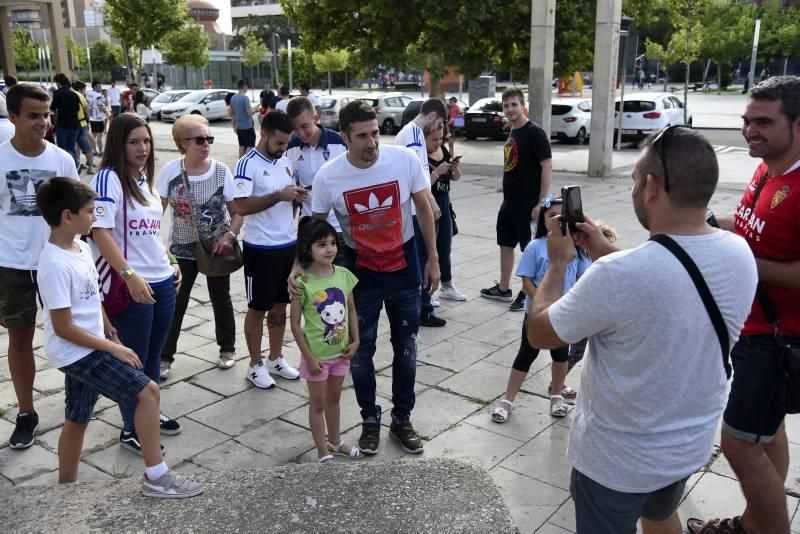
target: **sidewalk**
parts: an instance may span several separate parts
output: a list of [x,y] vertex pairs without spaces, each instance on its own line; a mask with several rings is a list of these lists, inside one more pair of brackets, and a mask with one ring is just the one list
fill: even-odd
[[[412,420],[425,439],[424,457],[466,458],[489,469],[521,532],[566,533],[575,531],[573,505],[568,492],[569,468],[565,454],[571,415],[559,421],[550,417],[547,393],[550,355],[540,354],[515,405],[513,418],[502,426],[491,421],[488,413],[491,403],[501,396],[519,342],[522,314],[509,312],[507,306],[480,298],[478,289],[490,286],[497,275],[499,258],[494,241],[495,214],[500,201],[500,174],[470,171],[452,190],[460,233],[453,241],[454,282],[469,299],[461,304],[442,300],[441,315],[449,321],[445,328],[420,330],[416,406]],[[203,276],[195,287],[170,378],[161,386],[164,411],[182,422],[184,433],[163,439],[169,464],[184,473],[233,470],[314,462],[316,456],[308,427],[306,384],[278,379],[276,388],[266,391],[253,388],[244,378],[247,362],[242,323],[246,307],[243,276],[237,272],[230,281],[236,316],[239,360],[233,370],[217,370],[213,318]],[[7,445],[16,411],[6,356],[0,357],[0,440],[0,486],[50,484],[56,483],[57,443],[63,421],[63,375],[48,364],[42,346],[42,331],[36,330],[35,351],[38,371],[35,387],[41,429],[34,446],[26,451],[11,450]],[[101,398],[86,438],[80,476],[83,481],[140,476],[141,458],[117,446],[121,422],[117,407]],[[553,190],[570,183],[581,184],[586,212],[616,227],[621,247],[632,247],[647,239],[632,210],[629,178],[599,180],[577,175],[556,174]],[[691,477],[680,511],[682,517],[724,517],[741,513],[744,503],[737,482],[723,457],[712,458],[709,466]],[[391,407],[391,352],[386,316],[381,319],[376,360],[378,393],[385,412]],[[355,443],[359,434],[359,411],[349,378],[342,400],[342,425],[345,439]],[[787,417],[792,463],[787,483],[791,495],[800,495],[800,423]],[[379,455],[364,462],[418,461],[404,453],[383,429]],[[711,206],[722,213],[733,209],[743,188],[719,191]],[[291,363],[299,364],[299,353],[287,330],[283,352]],[[793,531],[800,533],[797,497],[789,497]],[[236,158],[221,140],[213,149],[230,165]],[[578,388],[580,367],[568,379],[568,384]],[[160,151],[159,165],[178,154]],[[8,336],[0,333],[0,349],[6,350]]]

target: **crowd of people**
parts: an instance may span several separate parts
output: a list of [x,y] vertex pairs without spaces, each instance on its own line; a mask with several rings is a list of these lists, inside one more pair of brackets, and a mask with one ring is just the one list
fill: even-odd
[[[59,89],[51,96],[37,85],[18,83],[6,95],[12,137],[0,145],[0,287],[0,322],[9,332],[8,360],[19,408],[11,449],[31,447],[39,422],[32,395],[35,370],[32,346],[38,298],[44,311],[45,349],[52,364],[65,373],[65,424],[59,443],[59,482],[75,482],[85,430],[100,394],[118,403],[122,418],[119,445],[144,457],[143,494],[155,497],[191,497],[204,491],[201,485],[168,469],[160,436],[183,432],[160,400],[158,382],[169,377],[194,281],[206,274],[221,369],[232,369],[238,353],[229,278],[242,266],[248,306],[243,330],[249,362],[244,378],[260,389],[272,389],[276,378],[308,382],[309,424],[320,464],[340,455],[354,460],[379,453],[383,409],[377,402],[374,360],[381,310],[387,311],[392,349],[392,404],[389,434],[406,453],[421,454],[425,445],[413,425],[418,327],[443,327],[447,321],[436,314],[438,299],[467,300],[455,285],[450,246],[458,230],[450,192],[462,176],[460,160],[446,144],[455,116],[442,99],[430,98],[390,145],[381,144],[376,112],[368,103],[355,99],[340,110],[340,133],[322,127],[313,94],[283,100],[267,87],[262,91],[258,126],[244,80],[229,103],[241,156],[234,171],[210,155],[214,141],[206,119],[192,114],[176,120],[171,133],[180,156],[155,171],[153,138],[137,90],[114,96],[58,75]],[[634,249],[617,251],[615,230],[586,216],[570,230],[560,221],[564,200],[551,192],[552,156],[547,133],[527,118],[523,92],[509,88],[501,97],[511,130],[504,148],[503,199],[497,215],[496,235],[500,253],[500,280],[479,294],[524,312],[521,340],[505,391],[488,415],[499,425],[510,421],[516,396],[540,350],[548,350],[553,361],[548,389],[551,416],[564,417],[576,402],[568,450],[578,532],[634,532],[640,519],[645,533],[682,531],[676,511],[688,477],[709,461],[718,424],[722,417],[722,450],[741,483],[748,506],[740,517],[688,521],[692,533],[789,531],[783,483],[788,472],[788,446],[784,423],[797,383],[791,365],[800,355],[799,272],[800,78],[780,75],[750,90],[742,131],[752,156],[763,159],[734,214],[708,217],[719,174],[714,148],[694,129],[670,126],[647,141],[633,170],[632,208],[652,238]],[[358,443],[345,443],[339,430],[342,383],[350,372],[362,420]],[[80,183],[76,147],[101,160],[88,185]],[[302,357],[297,369],[281,353],[288,318]],[[516,272],[524,289],[515,296],[510,286],[517,245],[523,253]],[[569,370],[584,358],[578,389],[565,384]],[[170,208],[172,223],[167,247],[161,235],[162,215]],[[46,142],[51,109],[56,111],[56,145]],[[224,260],[227,268],[218,271],[210,264]],[[268,348],[261,350],[266,321]]]

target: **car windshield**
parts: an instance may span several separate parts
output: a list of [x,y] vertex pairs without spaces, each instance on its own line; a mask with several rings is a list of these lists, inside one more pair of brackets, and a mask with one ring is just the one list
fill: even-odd
[[490,112],[502,112],[502,104],[500,100],[494,99],[482,99],[475,103],[468,111],[469,113]]
[[206,96],[207,96],[207,93],[201,92],[197,92],[195,93],[190,93],[179,100],[182,102],[189,102],[194,103],[198,102]]
[[159,95],[153,99],[153,103],[167,103],[171,101],[174,95],[170,94],[161,94]]
[[[626,112],[631,112],[635,113],[652,111],[656,109],[656,105],[654,101],[628,100],[625,101],[623,111]],[[615,102],[615,110],[619,112],[619,102]]]
[[325,99],[320,99],[319,104],[321,109],[329,109],[334,107],[336,103],[336,99],[330,98],[323,98]]
[[553,116],[557,116],[564,115],[570,112],[573,106],[567,105],[557,105],[552,105],[551,113]]

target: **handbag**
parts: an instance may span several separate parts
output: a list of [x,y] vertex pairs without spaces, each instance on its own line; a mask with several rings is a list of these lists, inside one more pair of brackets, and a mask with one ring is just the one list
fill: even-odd
[[243,260],[242,251],[240,246],[238,240],[234,240],[232,253],[224,255],[214,254],[213,251],[215,244],[214,240],[204,239],[200,236],[195,216],[195,208],[192,202],[192,198],[189,186],[189,182],[185,171],[184,160],[181,160],[181,176],[185,190],[190,196],[189,202],[190,206],[190,210],[193,227],[197,236],[197,241],[195,247],[195,257],[198,271],[208,277],[218,277],[227,276],[241,268],[243,265]]
[[453,207],[452,203],[449,204],[449,209],[451,217],[452,223],[452,234],[453,236],[458,235],[459,232],[458,227],[456,221],[456,214]]
[[731,367],[729,359],[730,349],[730,339],[724,319],[698,267],[685,250],[669,236],[661,234],[653,236],[649,239],[663,246],[674,255],[687,271],[691,278],[703,302],[718,338],[721,349],[723,365],[727,379],[731,379]]
[[[113,317],[121,314],[127,310],[132,300],[126,282],[122,277],[98,251],[97,257],[95,260],[95,265],[98,273],[99,289],[101,296],[103,308],[109,317]],[[123,196],[123,211],[124,215],[123,224],[123,239],[124,243],[123,254],[127,260],[127,201]]]

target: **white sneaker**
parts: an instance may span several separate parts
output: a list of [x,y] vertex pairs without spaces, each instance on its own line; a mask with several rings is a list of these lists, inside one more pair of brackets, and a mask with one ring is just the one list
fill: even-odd
[[263,361],[260,361],[257,365],[248,367],[247,379],[255,385],[256,387],[264,389],[270,389],[275,385],[275,381],[270,375],[267,369],[264,365]]
[[458,301],[467,301],[466,296],[461,293],[457,289],[453,284],[448,286],[442,285],[439,291],[439,295],[441,298]]
[[288,364],[282,355],[273,361],[268,360],[268,366],[270,371],[276,372],[285,379],[294,380],[299,378],[299,371]]
[[441,304],[437,296],[436,295],[432,295],[431,298],[430,303],[432,307],[439,307],[442,305]]

